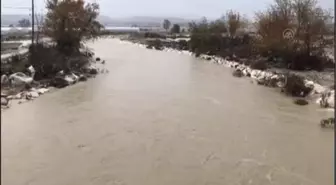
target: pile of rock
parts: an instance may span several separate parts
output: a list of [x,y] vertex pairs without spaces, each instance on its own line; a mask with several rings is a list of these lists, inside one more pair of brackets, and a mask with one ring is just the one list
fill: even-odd
[[[322,106],[320,107],[327,108],[334,108],[334,90],[322,86],[318,84],[303,78],[303,77],[290,73],[284,74],[280,74],[275,72],[264,70],[253,69],[249,66],[234,61],[230,61],[216,56],[200,55],[200,58],[216,64],[223,65],[234,69],[233,76],[238,77],[243,77],[243,76],[252,78],[253,82],[259,85],[263,85],[269,87],[280,88],[282,92],[283,92],[294,97],[306,97],[311,98],[318,97],[316,102]],[[295,100],[294,103],[300,105],[307,105],[308,101],[305,99],[300,98]]]
[[26,101],[33,100],[37,98],[41,95],[46,93],[50,91],[50,88],[45,88],[41,87],[43,88],[30,88],[29,90],[25,90],[13,95],[8,94],[4,93],[1,94],[1,107],[2,109],[9,108],[11,99],[12,100],[18,100],[19,105],[20,104]]
[[[11,100],[20,100],[19,103],[37,98],[41,95],[49,91],[51,86],[58,88],[62,88],[76,83],[81,81],[85,81],[89,78],[95,77],[99,73],[106,73],[109,71],[105,69],[100,69],[92,64],[90,64],[77,71],[71,71],[66,73],[63,71],[58,72],[52,79],[48,79],[42,80],[38,82],[34,80],[35,69],[31,66],[26,70],[30,75],[20,72],[14,73],[8,76],[3,74],[1,77],[1,87],[7,88],[8,92],[2,91],[1,96],[1,109],[8,108]],[[101,61],[98,57],[95,61]],[[104,59],[101,63],[101,65],[105,63]],[[12,93],[14,92],[20,92],[18,93]]]
[[[317,98],[317,103],[321,105],[321,107],[326,108],[334,108],[334,90],[331,90],[318,84],[303,78],[303,77],[293,74],[289,73],[285,74],[271,71],[267,71],[267,67],[263,61],[248,62],[244,62],[240,63],[233,61],[224,59],[220,57],[202,54],[200,54],[196,56],[198,57],[212,63],[220,65],[224,65],[233,69],[234,67],[233,76],[238,77],[248,77],[252,78],[253,82],[259,85],[263,85],[269,87],[280,88],[282,92],[295,97],[302,97],[299,99],[295,99],[293,103],[300,105],[307,105],[308,101],[303,98]],[[177,52],[192,55],[192,53],[188,51],[181,51],[171,48],[166,47],[162,50],[169,52]],[[139,44],[140,47],[147,47],[142,44]],[[245,65],[245,63],[250,65],[252,66]]]

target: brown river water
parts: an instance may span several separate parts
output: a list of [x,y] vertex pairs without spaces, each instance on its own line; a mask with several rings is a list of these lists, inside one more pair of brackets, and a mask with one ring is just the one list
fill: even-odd
[[111,73],[100,75],[91,80],[47,94],[31,102],[16,106],[2,113],[2,149],[2,185],[332,185],[334,181],[334,131],[319,128],[319,121],[333,114],[322,110],[314,104],[302,107],[294,105],[291,98],[285,97],[274,89],[253,85],[248,78],[233,78],[230,69],[205,62],[187,55],[150,50],[111,39],[103,39],[90,44],[98,56],[106,60],[105,66]]

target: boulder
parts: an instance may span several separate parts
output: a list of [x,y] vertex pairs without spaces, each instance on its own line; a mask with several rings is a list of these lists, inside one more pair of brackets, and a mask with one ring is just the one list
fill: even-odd
[[31,84],[33,82],[33,78],[28,76],[25,74],[21,72],[16,72],[18,73],[15,73],[9,76],[10,83],[14,86],[18,86],[27,84]]
[[295,104],[303,106],[304,105],[308,105],[309,102],[307,100],[303,99],[298,99],[294,100],[294,102]]
[[87,81],[88,78],[84,75],[80,75],[79,77],[79,81]]
[[91,75],[95,75],[98,74],[99,71],[98,70],[95,66],[91,65],[87,66],[86,66],[84,70],[86,74],[87,73]]
[[314,83],[312,87],[313,87],[313,89],[312,93],[315,94],[321,94],[325,92],[326,90],[327,92],[327,88],[326,88],[323,86],[319,84],[315,83]]
[[146,48],[149,49],[153,49],[153,46],[151,45],[147,45]]
[[261,71],[259,70],[251,70],[251,78],[257,79],[260,75]]
[[266,80],[263,76],[259,76],[256,80],[258,85],[266,85]]
[[328,118],[326,119],[322,119],[320,123],[320,125],[322,128],[326,128],[331,127],[333,128],[335,123],[335,119],[333,118]]
[[310,87],[305,86],[304,80],[303,77],[293,74],[288,74],[286,77],[284,88],[284,92],[289,95],[296,97],[304,97],[308,95],[312,90],[312,88]]
[[17,94],[12,98],[15,99],[22,99],[23,97],[23,93],[21,92]]
[[67,75],[63,78],[68,82],[69,85],[76,83],[78,81],[79,77],[73,73],[71,73]]
[[39,97],[39,95],[37,91],[29,91],[31,92],[27,92],[26,95],[26,99],[29,100],[34,99]]
[[36,70],[35,69],[31,64],[27,69],[28,70],[30,74],[35,74]]
[[268,80],[266,85],[270,87],[277,87],[277,83],[278,83],[280,79],[278,75],[274,74],[276,75],[272,75]]
[[56,75],[57,76],[63,76],[65,74],[63,70],[59,71]]
[[63,88],[69,85],[70,85],[66,79],[65,81],[65,78],[61,76],[57,76],[51,81],[50,85],[51,85],[57,88]]
[[335,94],[335,90],[331,90],[327,91],[323,93],[322,94],[320,100],[319,98],[319,103],[321,107],[326,108],[334,108],[335,100],[334,101]]
[[47,88],[39,88],[41,89],[37,89],[38,94],[43,94],[49,91],[49,89]]
[[98,58],[97,56],[96,61],[100,61],[101,60],[99,56]]
[[3,97],[1,97],[1,106],[8,106],[9,102],[9,100],[7,98]]
[[237,69],[233,71],[232,75],[235,77],[242,77],[244,75],[242,71],[238,69]]
[[4,74],[4,75],[1,76],[1,85],[9,85],[9,80],[8,76]]

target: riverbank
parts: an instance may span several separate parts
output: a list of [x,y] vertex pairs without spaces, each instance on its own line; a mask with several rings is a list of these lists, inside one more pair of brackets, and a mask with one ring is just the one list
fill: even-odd
[[[334,105],[334,70],[325,71],[321,72],[313,71],[306,71],[302,72],[280,68],[275,68],[275,67],[264,70],[253,69],[249,66],[244,64],[244,63],[226,59],[217,56],[213,56],[202,54],[197,56],[205,61],[219,65],[223,65],[230,68],[233,68],[235,72],[242,73],[238,76],[251,78],[252,82],[253,83],[270,87],[283,89],[280,91],[284,91],[284,89],[287,84],[289,76],[297,76],[299,80],[303,81],[303,86],[297,85],[296,87],[295,83],[293,88],[298,88],[294,94],[298,94],[298,98],[311,101],[320,104],[321,108],[328,108],[333,111]],[[139,39],[129,38],[126,36],[118,38],[123,42],[128,42],[139,46],[144,48],[151,49],[147,44],[146,39]],[[182,54],[193,55],[193,53],[186,50],[180,50],[164,46],[162,49],[156,49],[166,52],[177,52]],[[304,90],[299,88],[307,88],[306,92],[301,92]],[[300,93],[303,95],[301,97]]]
[[[46,93],[51,92],[57,89],[66,87],[81,82],[86,81],[91,78],[94,78],[97,74],[106,73],[109,71],[103,68],[105,61],[94,55],[94,52],[90,51],[87,47],[83,45],[79,53],[67,57],[65,62],[60,60],[63,60],[61,54],[52,47],[46,46],[40,46],[36,48],[37,50],[34,56],[36,58],[32,63],[29,59],[30,52],[24,55],[13,54],[2,64],[1,73],[1,111],[9,108],[15,104],[21,104],[33,100]],[[54,73],[56,65],[60,65],[57,73]],[[38,63],[41,60],[48,61],[43,64]],[[41,68],[36,70],[33,66],[40,66]],[[67,65],[62,66],[61,62]],[[49,70],[50,74],[47,72],[44,70]],[[55,58],[51,58],[52,55]]]

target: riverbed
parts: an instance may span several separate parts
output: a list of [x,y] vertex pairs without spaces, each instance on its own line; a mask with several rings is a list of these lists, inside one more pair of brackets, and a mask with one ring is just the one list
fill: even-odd
[[2,184],[7,185],[17,184],[52,185],[70,184],[75,185],[103,184],[124,185],[213,185],[221,184],[238,185],[300,185],[331,185],[334,181],[334,130],[320,129],[319,122],[322,118],[331,117],[333,113],[321,109],[315,103],[302,107],[294,104],[292,99],[279,93],[275,89],[254,85],[246,78],[234,78],[231,74],[231,69],[211,64],[187,55],[146,49],[114,39],[102,39],[88,45],[106,62],[106,67],[110,73],[99,75],[85,83],[80,83],[45,95],[35,100],[10,109],[2,114]]

